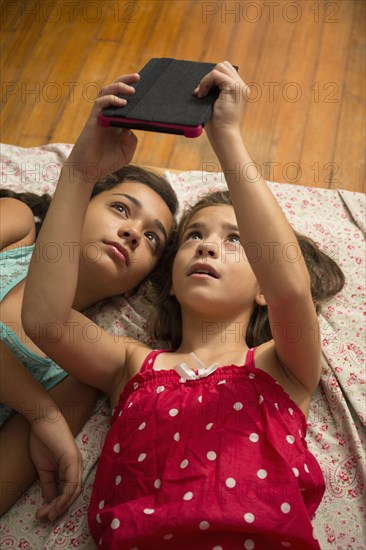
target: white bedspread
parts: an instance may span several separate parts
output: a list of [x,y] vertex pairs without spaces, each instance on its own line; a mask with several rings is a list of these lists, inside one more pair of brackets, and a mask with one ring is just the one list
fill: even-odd
[[[326,493],[316,515],[314,522],[322,549],[364,550],[365,544],[365,339],[365,195],[348,191],[328,190],[269,182],[270,188],[277,198],[288,219],[295,229],[308,235],[339,262],[346,276],[346,285],[342,292],[326,306],[320,317],[323,355],[323,371],[320,385],[313,398],[309,419],[308,444],[319,461],[326,481]],[[41,550],[78,548],[89,549],[95,548],[87,527],[87,509],[98,459],[108,427],[109,409],[106,400],[101,398],[94,413],[76,439],[82,451],[85,466],[83,491],[68,513],[52,524],[41,524],[35,520],[35,513],[42,500],[39,484],[35,483],[29,490],[0,520],[0,548]],[[18,191],[27,189],[37,193],[52,193],[56,185],[61,165],[73,146],[66,144],[53,144],[45,146],[26,149],[9,145],[1,145],[1,187],[8,187]],[[148,335],[144,309],[138,295],[130,299],[116,298],[91,309],[89,315],[107,330],[126,334],[153,344]],[[210,189],[226,186],[221,174],[193,172],[176,174],[165,173],[174,186],[182,205],[195,201],[198,195]]]

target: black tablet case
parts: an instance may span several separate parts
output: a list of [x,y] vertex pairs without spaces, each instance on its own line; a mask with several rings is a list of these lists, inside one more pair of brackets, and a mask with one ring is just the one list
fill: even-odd
[[[119,118],[108,123],[112,126],[121,126],[170,133],[185,133],[178,128],[171,128],[152,126],[143,122],[154,123],[171,124],[177,126],[188,127],[204,126],[210,118],[212,114],[213,105],[219,94],[218,87],[211,89],[206,97],[198,98],[192,93],[203,77],[213,69],[216,64],[172,59],[173,58],[152,58],[143,68],[140,72],[140,80],[133,85],[137,91],[131,96],[120,95],[128,100],[127,106],[120,108],[111,107],[104,109],[102,113],[103,117]],[[133,120],[135,122],[130,125],[129,120]]]

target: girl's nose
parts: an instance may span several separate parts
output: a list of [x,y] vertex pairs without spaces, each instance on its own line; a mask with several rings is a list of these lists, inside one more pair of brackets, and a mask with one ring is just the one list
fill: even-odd
[[123,239],[127,243],[125,244],[129,244],[132,249],[134,249],[138,247],[140,243],[141,239],[141,234],[137,228],[133,227],[127,227],[129,228],[123,227],[125,228],[121,228],[118,232],[118,236]]
[[200,241],[199,245],[197,247],[196,251],[196,255],[200,257],[208,257],[217,258],[219,254],[219,248],[217,244],[218,243],[204,241]]

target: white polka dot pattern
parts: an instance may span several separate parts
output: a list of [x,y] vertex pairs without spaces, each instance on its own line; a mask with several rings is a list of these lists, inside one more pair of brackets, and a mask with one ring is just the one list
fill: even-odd
[[114,518],[111,523],[111,528],[114,529],[114,530],[119,528],[120,526],[120,520],[118,518]]
[[[148,541],[159,549],[164,544],[168,550],[182,550],[179,541],[182,532],[194,537],[194,531],[205,531],[205,550],[228,550],[224,534],[231,525],[239,547],[249,549],[261,548],[257,534],[268,531],[267,519],[270,515],[262,513],[261,502],[269,501],[274,519],[272,535],[268,535],[270,543],[280,526],[284,526],[277,543],[294,540],[287,537],[285,516],[292,518],[301,515],[301,537],[313,540],[310,520],[304,524],[304,507],[297,508],[297,501],[302,501],[302,492],[313,486],[315,462],[304,446],[298,431],[305,428],[301,416],[277,384],[268,382],[268,375],[248,369],[224,367],[225,371],[217,370],[203,379],[180,382],[178,372],[154,371],[154,379],[141,375],[133,394],[133,400],[126,397],[122,416],[118,416],[118,406],[112,423],[109,465],[105,469],[105,482],[100,482],[99,491],[100,497],[94,508],[94,526],[98,539],[102,536],[105,546],[108,540],[122,540],[131,531],[131,542],[139,548],[140,538],[134,539],[132,534],[140,523],[157,535]],[[116,514],[109,498],[126,499],[126,505],[120,505]],[[110,479],[114,480],[114,496],[109,496]],[[284,497],[291,482],[291,501]],[[271,429],[271,440],[266,435],[266,425]],[[293,486],[298,486],[297,493],[292,494]],[[175,517],[171,526],[168,517]],[[268,487],[277,488],[271,494]],[[271,464],[276,456],[276,466]],[[187,533],[185,525],[190,525]]]
[[244,514],[244,518],[245,522],[249,523],[253,523],[255,519],[255,517],[252,513],[248,512]]

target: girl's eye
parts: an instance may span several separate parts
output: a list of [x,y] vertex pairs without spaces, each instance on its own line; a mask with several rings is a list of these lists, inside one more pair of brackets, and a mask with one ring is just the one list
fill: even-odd
[[146,233],[145,235],[148,240],[153,244],[155,250],[157,250],[158,249],[160,244],[160,240],[158,236],[156,234],[152,233]]
[[124,204],[120,202],[115,202],[117,203],[112,203],[111,206],[113,208],[122,214],[124,214],[127,216],[129,212],[128,209],[125,204]]
[[240,244],[240,236],[237,234],[232,234],[228,236],[227,240],[232,243],[237,244],[237,243]]
[[202,234],[198,231],[191,231],[186,234],[184,240],[198,240],[202,238]]

